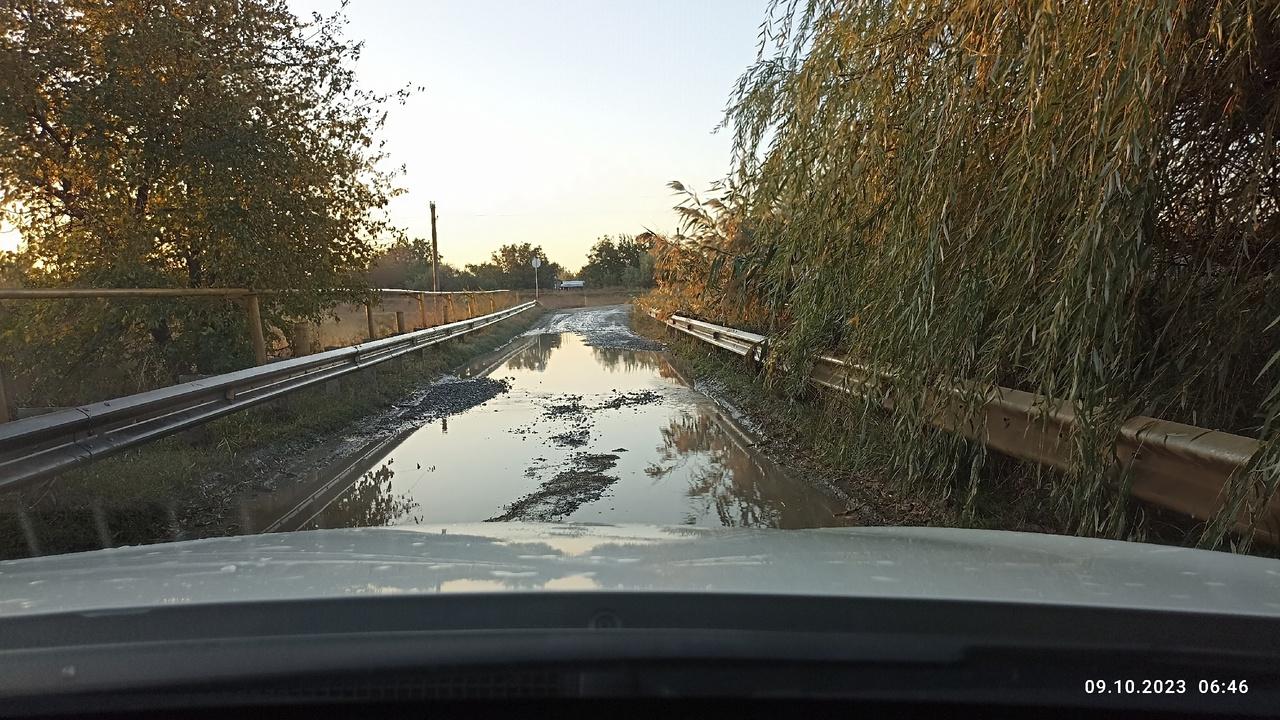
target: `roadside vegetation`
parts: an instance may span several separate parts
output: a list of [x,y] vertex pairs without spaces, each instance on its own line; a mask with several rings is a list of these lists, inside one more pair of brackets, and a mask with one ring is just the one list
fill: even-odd
[[[403,168],[395,168],[383,147],[383,128],[389,112],[421,88],[406,87],[386,94],[368,91],[355,81],[362,45],[344,37],[345,13],[297,18],[284,0],[180,0],[176,2],[63,0],[10,4],[0,11],[0,214],[0,226],[22,237],[18,252],[0,252],[0,287],[291,289],[295,293],[262,295],[266,335],[288,337],[296,321],[321,321],[341,302],[361,302],[377,287],[432,289],[430,242],[410,237],[388,220],[387,204],[400,193]],[[65,407],[173,384],[185,376],[218,374],[253,364],[243,306],[215,298],[139,300],[4,301],[0,319],[0,369],[9,379],[10,404],[25,407]],[[532,257],[542,257],[542,287],[572,273],[531,243],[507,243],[486,262],[438,267],[440,290],[533,289]],[[633,239],[619,236],[620,255],[610,238],[588,269],[596,285],[644,284]]]
[[[271,297],[262,308],[268,325],[286,329],[289,318],[318,318],[337,301],[360,299],[366,290],[364,273],[379,244],[401,235],[382,212],[398,191],[398,170],[386,168],[380,133],[389,106],[409,96],[410,88],[386,95],[368,92],[355,84],[354,67],[361,45],[342,39],[342,14],[299,21],[281,0],[215,0],[171,2],[66,0],[7,4],[0,16],[0,219],[22,234],[18,253],[0,253],[0,284],[12,287],[293,288],[302,292]],[[30,405],[69,405],[89,397],[171,384],[182,374],[222,372],[251,364],[242,309],[233,303],[158,300],[144,302],[5,302],[0,318],[0,365],[22,380]]]
[[652,253],[654,233],[646,232],[636,236],[624,234],[600,237],[588,253],[588,260],[575,279],[585,280],[590,287],[600,288],[611,287],[648,288],[653,286],[654,259]]
[[[1005,384],[1072,404],[1079,420],[1067,472],[1030,471],[1035,493],[1072,533],[1141,538],[1145,519],[1127,499],[1110,450],[1121,425],[1130,416],[1147,415],[1259,438],[1264,446],[1215,521],[1190,530],[1185,539],[1214,547],[1233,542],[1227,530],[1239,511],[1255,518],[1280,481],[1280,153],[1276,141],[1280,114],[1280,14],[1266,1],[1021,4],[844,0],[777,4],[762,31],[759,60],[741,77],[724,122],[734,136],[736,164],[728,180],[704,200],[680,185],[682,228],[676,236],[655,238],[657,288],[650,303],[771,334],[778,339],[767,380],[784,395],[805,397],[804,370],[817,351],[846,355],[894,372],[895,414],[853,402],[827,418],[891,476],[926,497],[944,497],[971,517],[1016,470],[965,439],[928,428],[929,396],[938,389]],[[966,412],[976,419],[982,394],[970,391]]]
[[529,311],[468,336],[465,341],[449,341],[366,370],[214,421],[61,474],[21,491],[0,494],[0,558],[27,557],[32,551],[25,533],[33,534],[41,555],[184,538],[221,536],[262,529],[242,527],[237,505],[247,498],[271,492],[281,484],[305,479],[297,473],[320,472],[323,468],[297,468],[293,464],[307,452],[331,444],[380,416],[411,393],[470,361],[496,350],[536,322],[539,312]]
[[[535,289],[535,277],[531,262],[535,256],[544,261],[538,272],[543,289],[551,286],[553,279],[567,276],[568,272],[561,264],[550,259],[541,246],[528,243],[507,243],[493,251],[489,260],[483,263],[468,264],[461,268],[444,261],[443,256],[437,269],[440,291],[515,289]],[[422,238],[399,240],[378,254],[369,273],[370,287],[433,290],[432,263],[430,241]]]
[[[966,508],[962,499],[934,492],[930,482],[915,482],[901,471],[895,457],[894,423],[888,412],[850,397],[811,386],[799,394],[772,380],[764,367],[668,329],[639,310],[633,317],[633,325],[645,335],[666,344],[672,364],[701,391],[746,420],[758,434],[756,448],[820,491],[837,496],[847,505],[850,518],[859,526],[914,526],[959,527],[1073,535],[1070,520],[1044,501],[1042,469],[1000,455],[990,455],[974,470],[979,491]],[[1131,506],[1127,539],[1180,544],[1193,529],[1192,522],[1179,514]],[[841,421],[864,412],[867,416],[855,425]],[[1255,545],[1251,552],[1275,552]]]
[[[524,243],[503,244],[486,263],[468,264],[461,268],[441,260],[437,271],[440,291],[507,289],[534,289],[535,281],[531,260],[536,256],[543,260],[539,273],[542,289],[551,289],[558,280],[584,280],[590,288],[652,288],[654,283],[653,233],[645,232],[638,235],[619,234],[602,236],[594,243],[582,268],[575,271],[551,259],[541,246]],[[402,238],[378,253],[369,272],[369,285],[373,287],[430,290],[432,286],[431,248],[428,240],[421,238]]]

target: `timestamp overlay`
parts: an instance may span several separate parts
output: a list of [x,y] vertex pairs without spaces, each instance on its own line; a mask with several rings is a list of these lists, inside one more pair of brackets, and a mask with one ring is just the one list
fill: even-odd
[[1092,695],[1160,695],[1239,696],[1248,695],[1250,688],[1250,679],[1233,677],[1188,679],[1182,678],[1159,678],[1139,679],[1097,678],[1083,680],[1083,692]]

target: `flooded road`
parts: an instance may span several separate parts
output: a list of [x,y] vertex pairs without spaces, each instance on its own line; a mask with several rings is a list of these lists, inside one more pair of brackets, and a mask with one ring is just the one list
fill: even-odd
[[300,528],[339,527],[519,520],[745,526],[792,528],[838,525],[845,505],[786,473],[752,447],[753,439],[716,404],[687,385],[653,343],[637,336],[628,328],[629,307],[615,306],[553,313],[498,354],[472,365],[455,382],[501,382],[505,390],[470,408],[411,429],[367,453],[345,480],[296,509],[292,526]]

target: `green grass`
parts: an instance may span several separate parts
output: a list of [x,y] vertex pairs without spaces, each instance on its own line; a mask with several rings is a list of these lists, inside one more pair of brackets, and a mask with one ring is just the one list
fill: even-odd
[[[766,436],[761,448],[797,477],[827,479],[856,503],[869,503],[881,525],[921,525],[1079,535],[1070,518],[1051,503],[1052,485],[1068,481],[1063,473],[983,449],[973,442],[937,431],[937,442],[953,442],[951,467],[907,467],[894,446],[896,427],[889,413],[878,406],[869,407],[858,399],[809,386],[797,394],[789,384],[771,381],[758,365],[673,331],[636,309],[632,323],[639,332],[667,343],[672,361],[687,380],[709,384],[715,395],[746,415]],[[1129,505],[1123,520],[1128,540],[1177,545],[1193,544],[1204,529],[1201,523],[1171,511],[1136,503]],[[946,472],[958,477],[955,486],[974,490],[971,500],[950,494],[938,495],[929,472]],[[1280,556],[1280,547],[1252,543],[1246,552],[1267,557]]]
[[540,313],[531,311],[458,340],[430,347],[424,357],[415,353],[342,378],[333,384],[314,387],[118,454],[0,498],[0,557],[24,557],[31,554],[22,527],[21,510],[37,537],[41,555],[95,549],[104,546],[103,533],[114,546],[183,537],[202,537],[236,532],[235,500],[247,493],[270,491],[259,484],[253,463],[260,453],[303,452],[383,411],[408,392],[475,358],[493,351],[533,324]]
[[[798,476],[826,478],[855,502],[870,505],[881,524],[965,527],[1057,533],[1069,532],[1068,522],[1047,511],[1036,469],[1003,457],[989,457],[981,467],[977,492],[968,510],[962,499],[937,494],[929,484],[911,480],[925,470],[901,468],[890,437],[895,430],[884,409],[868,406],[858,399],[810,387],[797,393],[769,380],[757,365],[701,342],[668,331],[666,327],[637,310],[632,321],[638,331],[668,343],[673,364],[689,379],[708,383],[718,395],[749,417],[764,433],[768,441],[764,449]],[[981,450],[966,441],[963,450],[973,454]]]

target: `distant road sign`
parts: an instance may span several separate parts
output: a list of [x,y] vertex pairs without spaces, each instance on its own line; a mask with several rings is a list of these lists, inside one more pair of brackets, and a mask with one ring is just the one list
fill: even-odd
[[536,269],[540,267],[542,263],[541,258],[534,256],[531,261],[532,266]]

